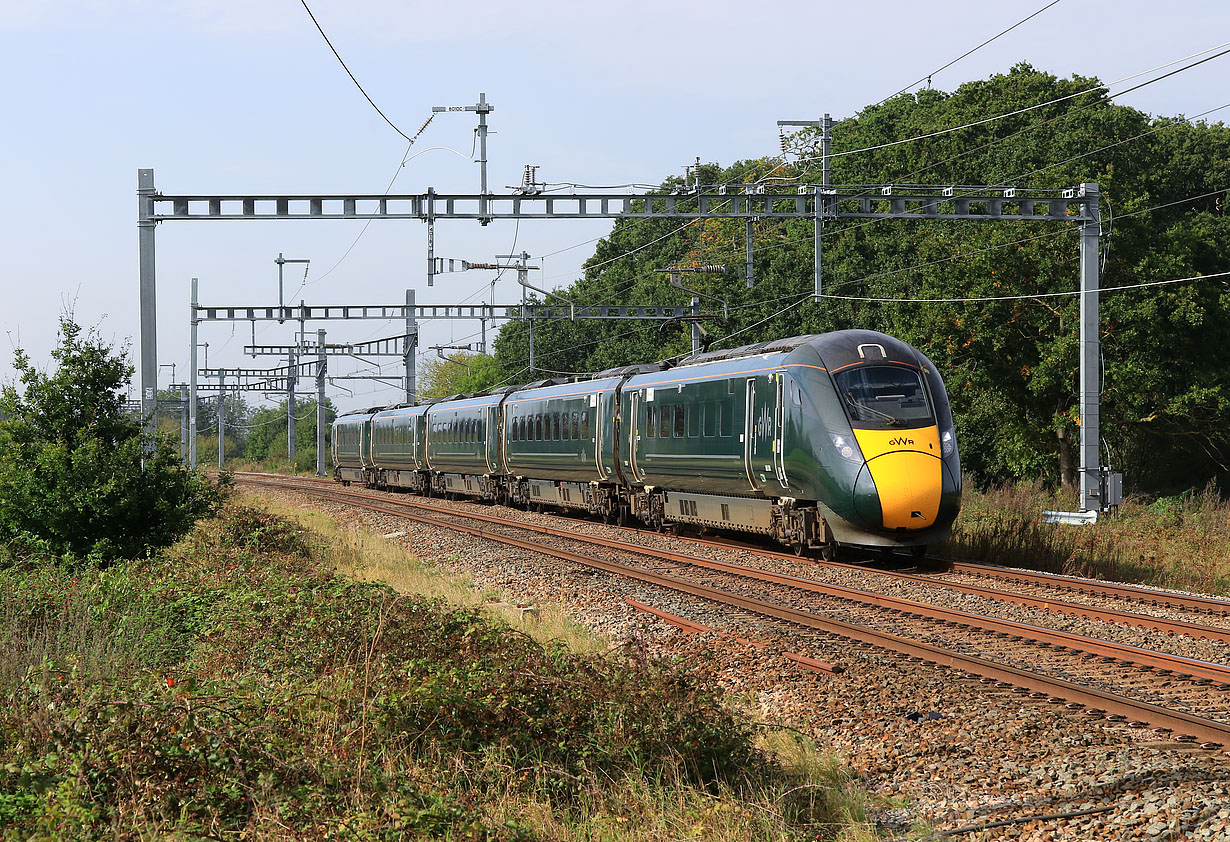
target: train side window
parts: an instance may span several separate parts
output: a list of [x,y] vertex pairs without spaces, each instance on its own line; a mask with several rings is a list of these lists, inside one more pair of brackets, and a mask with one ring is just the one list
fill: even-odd
[[571,428],[569,421],[569,413],[565,412],[562,415],[562,438],[566,441],[572,439]]
[[588,439],[590,435],[590,430],[588,410],[583,410],[581,414],[581,435],[582,439]]
[[802,406],[802,396],[801,387],[798,382],[792,379],[790,382],[790,388],[791,398],[794,405],[800,407]]
[[687,414],[687,435],[690,437],[700,437],[701,433],[701,415],[700,404],[694,402]]
[[652,406],[647,408],[647,414],[646,433],[647,437],[655,437],[656,433],[657,413],[656,407]]
[[669,404],[661,406],[660,413],[660,422],[659,431],[660,437],[667,438],[670,436],[671,417],[671,408]]
[[719,406],[718,402],[712,401],[707,401],[702,406],[702,411],[703,415],[702,424],[702,432],[705,437],[713,437],[717,435],[718,429],[718,420]]
[[733,436],[733,413],[729,405],[724,406],[719,402],[717,406],[719,426],[719,433],[721,437],[729,437]]
[[580,440],[580,432],[579,413],[575,411],[571,415],[571,438],[574,440]]
[[552,414],[552,438],[557,441],[561,439],[561,432],[560,415],[558,412]]
[[509,428],[509,437],[510,441],[518,441],[518,426],[517,419],[513,419]]
[[686,422],[685,413],[685,406],[682,404],[676,404],[674,408],[674,437],[683,437],[685,433],[685,426]]

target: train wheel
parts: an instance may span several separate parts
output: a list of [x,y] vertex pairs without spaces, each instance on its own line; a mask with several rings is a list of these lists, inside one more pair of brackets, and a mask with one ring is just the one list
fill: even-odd
[[791,550],[795,556],[803,556],[806,548],[802,541],[794,541],[790,546]]
[[830,543],[827,543],[822,546],[820,554],[825,561],[833,561],[836,557],[836,548],[834,544]]

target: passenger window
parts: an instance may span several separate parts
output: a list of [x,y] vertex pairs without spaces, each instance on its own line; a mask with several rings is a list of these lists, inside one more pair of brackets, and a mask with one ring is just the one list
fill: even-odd
[[683,437],[685,430],[685,407],[682,403],[674,406],[674,437]]
[[701,413],[699,404],[693,404],[687,414],[687,435],[690,437],[700,437],[701,433]]
[[579,413],[574,411],[571,415],[571,438],[578,441],[580,438]]
[[542,414],[536,413],[534,417],[535,436],[535,440],[539,441],[543,440],[543,419]]
[[569,422],[569,414],[565,412],[562,416],[562,438],[565,440],[569,440],[572,438],[571,433],[571,428]]
[[581,438],[588,440],[590,436],[590,431],[588,411],[584,409],[581,414]]
[[560,417],[559,413],[554,413],[552,417],[553,439],[557,441],[561,439],[561,430]]
[[670,436],[671,419],[671,409],[670,405],[663,405],[660,409],[660,418],[659,433],[660,437],[667,438]]
[[713,437],[717,435],[718,429],[718,403],[714,401],[704,402],[702,409],[703,416],[702,420],[703,434],[706,437]]
[[718,414],[720,437],[731,437],[733,434],[733,413],[719,402],[716,408]]
[[646,431],[647,437],[655,437],[656,433],[657,414],[656,407],[652,406],[647,408],[647,416]]

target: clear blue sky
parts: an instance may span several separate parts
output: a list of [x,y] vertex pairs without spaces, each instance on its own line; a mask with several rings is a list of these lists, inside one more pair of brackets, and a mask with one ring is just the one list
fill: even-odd
[[[20,4],[7,0],[0,11],[0,72],[4,81],[0,158],[6,195],[0,206],[1,380],[12,379],[10,343],[23,345],[39,363],[49,359],[58,314],[71,305],[79,321],[138,351],[136,170],[152,166],[158,189],[168,193],[382,192],[398,171],[394,192],[478,192],[478,166],[449,151],[428,151],[398,169],[407,144],[373,111],[336,61],[298,1],[88,0]],[[524,164],[538,164],[540,179],[598,184],[659,181],[697,158],[723,164],[776,152],[778,119],[814,119],[826,111],[841,119],[885,97],[1045,5],[1045,0],[1026,2],[671,2],[393,2],[389,0],[309,0],[314,13],[357,78],[392,121],[412,135],[436,105],[470,105],[483,90],[494,105],[489,150],[491,187],[519,184]],[[412,285],[420,303],[456,303],[482,295],[494,273],[445,276],[430,290],[424,285],[425,227],[419,222],[375,222],[341,264],[363,222],[163,223],[157,238],[159,362],[177,364],[176,379],[186,380],[189,278],[199,277],[203,304],[276,304],[276,254],[312,260],[308,283],[297,295],[311,304],[398,304]],[[945,91],[1024,61],[1061,76],[1094,74],[1107,83],[1230,40],[1230,5],[1225,2],[1063,1],[932,79]],[[1229,101],[1230,56],[1118,99],[1152,114],[1195,114]],[[514,224],[438,223],[436,254],[480,261],[511,250]],[[515,249],[542,256],[609,231],[606,222],[521,223]],[[203,327],[212,365],[269,367],[277,361],[243,357],[250,326]],[[442,145],[470,155],[474,117],[444,113],[423,133],[414,150]],[[582,246],[546,260],[542,279],[551,287],[569,282],[593,246]],[[331,342],[400,334],[397,323],[326,324]],[[423,344],[469,340],[476,323],[424,324]],[[330,393],[342,408],[397,399],[396,390],[351,384],[358,394]],[[260,342],[289,343],[291,326],[261,329]],[[497,303],[519,299],[519,288],[507,276],[496,288]],[[295,292],[302,272],[287,266],[288,294]]]

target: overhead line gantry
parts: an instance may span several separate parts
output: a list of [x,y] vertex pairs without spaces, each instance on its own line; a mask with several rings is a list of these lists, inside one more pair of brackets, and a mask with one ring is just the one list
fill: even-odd
[[547,195],[522,192],[510,194],[442,194],[430,189],[420,194],[161,194],[155,189],[153,169],[139,169],[138,174],[138,214],[140,277],[142,403],[148,414],[153,412],[156,396],[155,228],[159,222],[226,220],[420,220],[428,225],[427,284],[432,285],[436,267],[433,249],[435,220],[445,219],[478,221],[552,219],[812,219],[815,233],[815,298],[822,297],[822,226],[836,219],[883,219],[1058,222],[1080,224],[1080,298],[1081,510],[1096,512],[1104,507],[1104,478],[1100,467],[1098,306],[1100,214],[1098,185],[1092,182],[1059,191],[975,186],[855,186],[797,185],[794,192],[770,192],[762,185],[733,185],[636,194],[582,193]]

